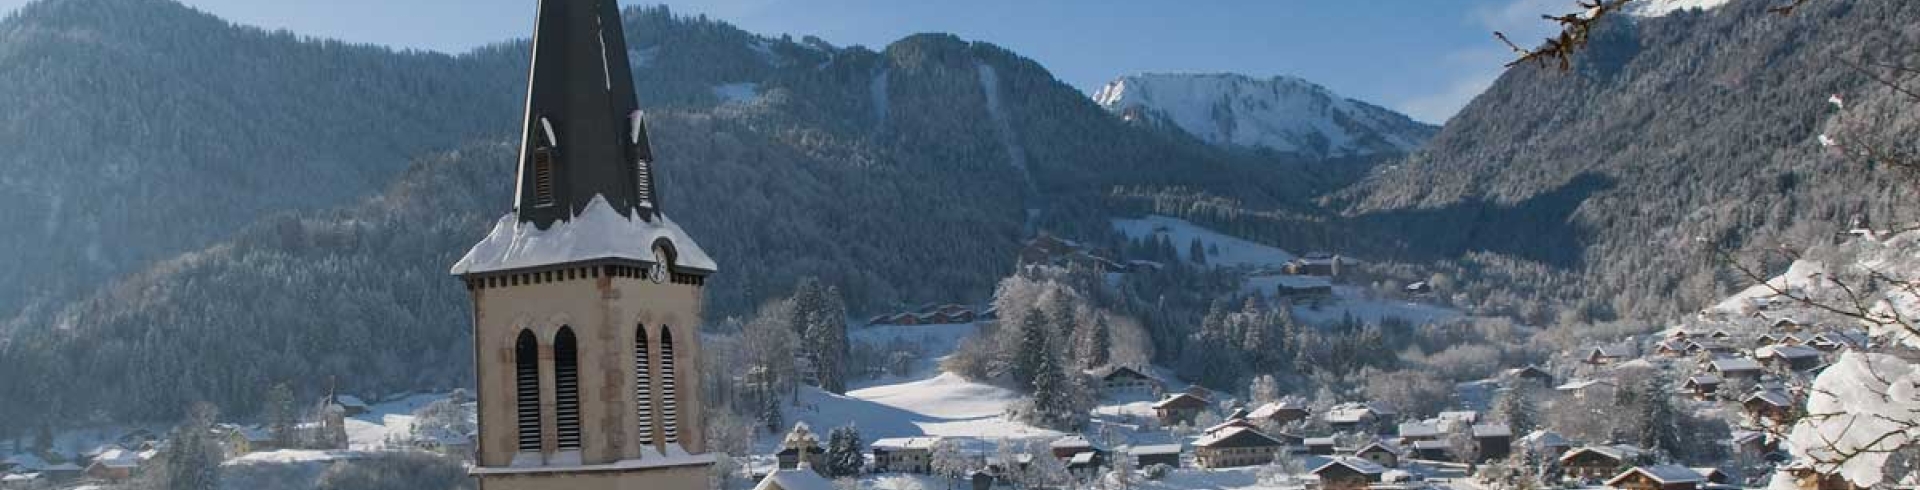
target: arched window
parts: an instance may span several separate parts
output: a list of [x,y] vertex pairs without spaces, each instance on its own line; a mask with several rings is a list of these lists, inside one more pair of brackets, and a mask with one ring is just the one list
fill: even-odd
[[541,439],[540,380],[538,368],[538,348],[537,339],[531,331],[523,331],[519,336],[516,344],[514,357],[515,361],[516,398],[518,437],[518,449],[522,452],[539,452],[541,448]]
[[554,349],[557,449],[561,451],[575,451],[581,449],[581,419],[579,398],[578,361],[578,352],[575,336],[570,328],[564,326],[559,332],[556,339]]
[[652,384],[653,380],[650,368],[649,333],[645,325],[637,326],[634,354],[635,369],[634,373],[635,390],[634,397],[639,443],[643,445],[651,445],[657,443],[654,432]]
[[674,343],[670,327],[663,327],[661,335],[660,370],[663,400],[662,404],[663,428],[665,442],[671,444],[679,442],[678,435],[677,396]]

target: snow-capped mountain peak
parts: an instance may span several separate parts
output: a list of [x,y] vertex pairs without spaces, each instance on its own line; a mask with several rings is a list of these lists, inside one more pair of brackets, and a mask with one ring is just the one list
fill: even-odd
[[1206,142],[1222,146],[1270,149],[1277,152],[1317,158],[1334,158],[1410,152],[1422,146],[1438,129],[1387,109],[1340,96],[1319,85],[1289,76],[1262,80],[1238,74],[1148,74],[1123,77],[1110,83],[1094,95],[1094,101],[1124,119],[1176,128]]
[[1678,11],[1696,8],[1708,10],[1727,4],[1730,0],[1640,0],[1628,5],[1627,12],[1635,16],[1648,17],[1660,17]]

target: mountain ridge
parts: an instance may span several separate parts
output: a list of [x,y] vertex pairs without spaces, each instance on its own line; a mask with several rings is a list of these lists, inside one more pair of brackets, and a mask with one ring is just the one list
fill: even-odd
[[1180,131],[1207,143],[1233,148],[1255,148],[1322,159],[1361,157],[1411,153],[1440,129],[1373,104],[1340,96],[1325,87],[1299,78],[1282,76],[1264,79],[1233,73],[1147,73],[1120,77],[1092,95],[1096,103],[1126,120]]

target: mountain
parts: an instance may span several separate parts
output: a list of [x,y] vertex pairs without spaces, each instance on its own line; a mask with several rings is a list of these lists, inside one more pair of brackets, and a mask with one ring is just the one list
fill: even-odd
[[[1742,281],[1728,275],[1708,244],[1722,244],[1748,260],[1770,251],[1830,241],[1858,215],[1883,221],[1909,219],[1912,191],[1896,175],[1855,165],[1818,143],[1837,115],[1828,98],[1844,93],[1855,107],[1909,107],[1847,65],[1861,59],[1908,59],[1897,48],[1911,44],[1888,37],[1920,22],[1920,4],[1898,0],[1812,2],[1788,17],[1766,11],[1773,2],[1746,0],[1707,10],[1684,10],[1653,18],[1622,17],[1605,24],[1570,72],[1528,64],[1510,70],[1454,118],[1426,148],[1396,164],[1384,165],[1360,184],[1328,200],[1354,222],[1375,230],[1397,230],[1399,255],[1410,260],[1444,259],[1478,263],[1472,277],[1509,283],[1505,297],[1548,297],[1576,305],[1568,319],[1667,318],[1708,305]],[[1893,128],[1914,122],[1912,114],[1895,114],[1875,127]],[[1498,256],[1501,266],[1476,258]]]
[[1674,12],[1692,9],[1700,9],[1704,10],[1711,9],[1727,4],[1730,0],[1642,0],[1629,4],[1627,11],[1632,15],[1651,17],[1663,16]]
[[[980,302],[1015,265],[1015,250],[1032,227],[1097,238],[1111,235],[1110,217],[1136,209],[1128,198],[1184,189],[1267,209],[1313,212],[1313,198],[1349,183],[1309,172],[1310,162],[1258,158],[1123,123],[1032,61],[995,46],[946,35],[910,36],[879,51],[751,34],[711,19],[680,17],[661,7],[625,11],[637,87],[651,118],[660,199],[724,268],[707,284],[709,321],[745,313],[809,276],[838,286],[854,310],[864,312],[935,301]],[[210,400],[234,414],[251,414],[272,382],[338,379],[342,390],[370,393],[466,386],[470,320],[464,292],[446,268],[511,207],[513,128],[499,127],[419,153],[409,170],[368,191],[323,208],[252,209],[257,218],[206,232],[141,223],[143,233],[190,235],[205,245],[173,252],[144,251],[158,258],[126,275],[104,280],[68,301],[18,314],[0,341],[0,398],[44,400],[35,404],[0,404],[0,435],[49,420],[52,413],[97,413],[107,420],[165,419],[197,400]],[[485,127],[512,125],[524,95],[527,43],[511,42],[457,58],[368,50],[370,61],[407,74],[415,63],[475,63],[464,78],[422,82],[422,89],[475,95],[448,117]],[[149,8],[144,28],[253,32],[227,24],[179,22],[202,15],[160,0],[50,0],[45,5],[121,3]],[[248,52],[258,40],[205,33],[199,51],[212,58]],[[315,60],[263,56],[247,71],[304,73]],[[116,9],[59,9],[76,25],[91,26],[130,14]],[[165,204],[184,207],[207,183],[186,179]],[[166,79],[189,76],[163,70],[127,74],[100,62],[107,76]],[[286,193],[284,186],[234,185],[226,191],[244,195]],[[52,9],[27,9],[7,24],[36,25]],[[81,47],[64,52],[78,65],[109,55]],[[173,105],[142,105],[185,124],[197,114],[167,112]],[[171,159],[139,161],[154,173],[181,162]],[[199,76],[220,79],[231,65],[211,64]],[[323,46],[325,41],[287,39],[292,48]],[[337,114],[276,114],[272,117],[335,118]],[[211,98],[243,103],[245,92]],[[91,193],[83,181],[62,192]],[[84,385],[46,381],[88,379]]]
[[1357,157],[1409,153],[1419,148],[1439,129],[1395,112],[1370,104],[1340,96],[1323,87],[1297,78],[1279,77],[1263,80],[1236,74],[1148,74],[1123,77],[1110,83],[1094,95],[1096,103],[1127,120],[1175,129],[1211,144],[1229,147],[1254,148],[1318,159]]
[[336,206],[379,189],[406,168],[410,157],[511,128],[516,83],[499,73],[515,67],[514,50],[493,47],[458,57],[315,40],[235,24],[162,0],[54,0],[28,4],[0,22],[0,149],[0,198],[9,208],[0,217],[0,280],[0,318],[26,307],[47,309],[152,262],[207,245],[272,212]]

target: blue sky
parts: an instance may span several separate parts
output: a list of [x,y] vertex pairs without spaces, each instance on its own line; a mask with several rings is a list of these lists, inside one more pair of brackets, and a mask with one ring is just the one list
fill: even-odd
[[[1573,0],[1211,0],[1178,2],[1157,0],[621,0],[627,4],[663,3],[684,14],[705,14],[762,34],[816,35],[837,45],[863,45],[878,48],[913,32],[945,32],[1002,45],[1042,62],[1064,81],[1089,92],[1120,75],[1143,72],[1237,72],[1258,76],[1293,75],[1320,83],[1340,93],[1408,113],[1425,121],[1441,123],[1493,81],[1511,54],[1490,36],[1497,29],[1529,39],[1544,37],[1550,28],[1538,15],[1568,9]],[[529,34],[534,0],[183,0],[188,4],[237,22],[351,41],[451,52]],[[0,11],[10,11],[27,0],[0,0]]]

